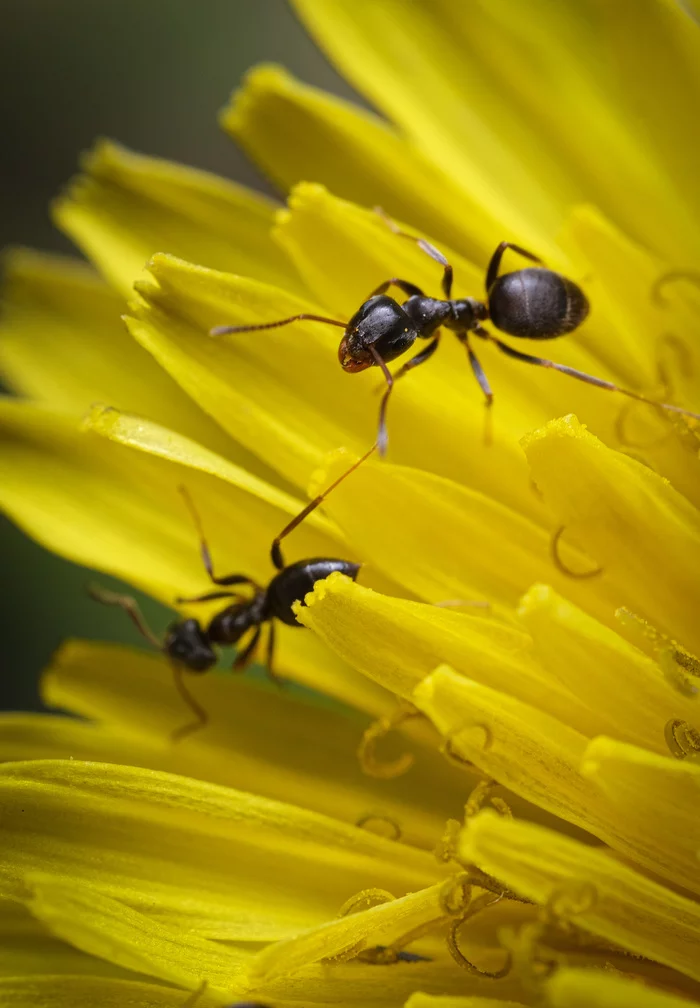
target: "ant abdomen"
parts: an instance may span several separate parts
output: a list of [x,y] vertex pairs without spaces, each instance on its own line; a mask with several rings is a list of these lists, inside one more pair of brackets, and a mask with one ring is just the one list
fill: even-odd
[[501,331],[516,337],[536,339],[551,339],[572,332],[585,320],[589,311],[589,304],[582,290],[572,281],[558,273],[544,268],[530,267],[499,276],[488,291],[488,304],[491,322]]
[[335,572],[339,572],[355,580],[361,565],[340,559],[314,558],[296,562],[284,568],[271,581],[267,589],[267,603],[270,615],[291,626],[300,626],[292,609],[293,602],[304,600],[305,595],[313,589],[316,583]]

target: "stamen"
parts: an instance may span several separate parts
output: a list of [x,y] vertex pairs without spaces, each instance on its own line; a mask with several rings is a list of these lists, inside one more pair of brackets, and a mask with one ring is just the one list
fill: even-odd
[[200,985],[187,999],[182,1005],[181,1008],[193,1008],[206,991],[208,984],[205,979]]
[[456,859],[458,841],[459,835],[463,827],[460,821],[453,819],[448,819],[442,836],[435,847],[434,855],[439,862],[443,863],[447,863]]
[[409,770],[414,762],[414,756],[408,752],[403,754],[392,761],[381,762],[376,756],[376,744],[407,720],[416,717],[423,717],[422,713],[412,705],[403,702],[393,715],[381,717],[370,725],[364,732],[358,748],[358,759],[363,772],[369,776],[381,779],[390,779],[400,776]]
[[353,896],[342,905],[337,915],[339,918],[379,905],[394,901],[396,897],[386,890],[379,888],[370,888],[361,891]]
[[455,765],[463,769],[480,769],[472,761],[462,756],[454,747],[454,738],[463,732],[475,728],[480,728],[484,733],[484,741],[482,747],[482,751],[486,751],[492,747],[493,743],[493,734],[490,726],[485,723],[479,722],[474,722],[454,730],[445,736],[440,751],[443,756]]
[[472,818],[488,801],[500,814],[508,818],[512,818],[512,812],[510,808],[504,800],[496,796],[492,796],[490,792],[495,788],[499,786],[499,782],[491,778],[485,778],[477,784],[468,797],[465,807],[465,820]]
[[686,721],[679,719],[672,719],[667,722],[664,728],[664,736],[669,749],[677,759],[697,759],[700,755],[700,732]]
[[468,909],[471,900],[474,881],[471,870],[467,870],[459,873],[445,880],[440,890],[438,900],[440,908],[444,916],[452,917],[460,915]]
[[550,544],[550,552],[553,563],[559,572],[568,577],[575,579],[586,579],[598,576],[603,573],[603,568],[599,566],[590,570],[578,572],[573,570],[564,564],[559,553],[559,545],[560,539],[565,530],[566,526],[561,526],[553,533]]
[[683,280],[700,288],[700,272],[691,270],[672,270],[664,274],[656,280],[652,288],[651,294],[652,300],[659,305],[664,306],[668,304],[668,299],[662,296],[662,289],[669,284],[679,280]]
[[[656,354],[656,366],[658,378],[658,391],[653,389],[653,398],[664,400],[672,400],[674,396],[669,364],[662,356],[664,348],[670,348],[675,358],[675,371],[688,377],[692,377],[694,370],[692,356],[686,344],[678,337],[671,333],[665,333],[659,337]],[[639,408],[639,404],[631,401],[621,408],[615,420],[615,430],[617,438],[623,446],[635,449],[650,449],[658,447],[671,438],[680,428],[681,418],[664,411],[660,404],[655,405],[655,413],[665,423],[666,431],[658,437],[648,442],[635,441],[627,436],[626,423],[630,415]]]
[[543,919],[550,923],[568,924],[571,917],[587,912],[594,907],[598,900],[598,892],[592,882],[571,880],[559,886],[554,887],[550,893],[544,906],[542,912]]
[[478,967],[467,958],[460,949],[458,941],[459,932],[464,923],[484,909],[500,901],[500,895],[495,898],[490,894],[486,893],[474,900],[466,912],[452,922],[446,938],[448,948],[453,958],[457,964],[471,974],[477,976],[490,979],[500,979],[504,977],[512,970],[512,957],[509,949],[504,949],[506,956],[504,964],[500,969],[493,971],[484,970]]
[[[382,822],[388,824],[393,831],[393,835],[385,838],[398,842],[402,836],[402,829],[399,823],[394,819],[388,815],[380,814],[368,813],[357,820],[355,824],[358,828],[365,828],[369,822]],[[380,833],[376,835],[383,836],[385,835]],[[372,830],[367,830],[370,832],[376,832]]]

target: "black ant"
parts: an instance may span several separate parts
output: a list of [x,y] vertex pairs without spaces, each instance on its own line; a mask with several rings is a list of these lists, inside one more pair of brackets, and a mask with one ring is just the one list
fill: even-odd
[[221,598],[233,598],[237,600],[215,615],[206,627],[194,618],[178,620],[167,627],[162,643],[148,626],[135,599],[93,586],[89,589],[91,596],[100,603],[121,606],[145,639],[171,660],[176,688],[197,718],[174,733],[173,740],[179,740],[208,723],[207,713],[190,694],[183,680],[183,672],[201,674],[210,670],[217,661],[216,646],[236,645],[249,629],[254,631],[248,643],[236,656],[232,668],[242,672],[252,663],[260,642],[263,624],[269,624],[266,652],[266,666],[269,675],[274,679],[275,620],[294,627],[301,627],[293,611],[293,604],[304,599],[317,582],[338,571],[355,580],[361,564],[334,558],[309,558],[286,565],[281,550],[281,541],[318,507],[333,490],[374,452],[376,444],[298,513],[273,540],[269,554],[277,572],[265,588],[246,575],[236,574],[219,577],[215,575],[210,552],[197,511],[186,489],[179,486],[199,534],[201,558],[210,580],[220,587],[239,585],[253,588],[253,596],[246,598],[236,591],[218,590],[192,598],[176,598],[177,605],[212,601]]
[[[493,395],[489,382],[470,343],[470,334],[494,344],[501,352],[520,361],[559,371],[572,377],[607,390],[619,392],[634,399],[699,419],[700,415],[670,404],[660,403],[574,368],[516,350],[483,327],[480,322],[488,320],[499,330],[513,337],[533,339],[552,339],[572,332],[582,324],[589,312],[589,302],[578,285],[564,276],[540,265],[521,269],[498,276],[504,252],[510,249],[532,262],[541,264],[542,260],[524,248],[502,240],[491,257],[485,277],[486,299],[452,298],[453,268],[443,254],[429,242],[401,231],[379,211],[394,232],[415,242],[429,256],[443,266],[442,299],[429,297],[414,283],[394,277],[379,285],[348,322],[303,313],[270,323],[215,327],[210,331],[213,336],[242,333],[275,328],[302,320],[317,321],[345,329],[339,348],[339,361],[345,372],[356,373],[376,365],[382,370],[387,386],[381,401],[377,442],[380,454],[384,455],[387,447],[386,412],[389,398],[396,380],[430,359],[439,345],[441,327],[451,330],[465,347],[473,373],[485,397],[487,408],[492,405]],[[404,364],[392,375],[386,365],[406,352],[419,339],[431,340],[428,345]],[[402,304],[385,293],[393,284],[408,297]]]

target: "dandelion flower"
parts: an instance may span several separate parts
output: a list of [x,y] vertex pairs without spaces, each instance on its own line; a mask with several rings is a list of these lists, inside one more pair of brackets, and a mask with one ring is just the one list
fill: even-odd
[[[173,745],[184,712],[161,655],[88,641],[68,641],[42,680],[46,703],[81,716],[5,714],[1,719],[0,1006],[210,1006],[243,999],[273,1006],[675,1008],[700,1001],[699,637],[700,503],[697,424],[483,350],[495,396],[493,444],[483,444],[483,405],[459,344],[446,341],[429,364],[400,384],[392,404],[390,456],[364,464],[287,540],[292,557],[338,555],[364,563],[357,583],[334,573],[295,607],[304,630],[281,627],[278,672],[305,692],[212,673],[191,686],[211,718],[207,728]],[[320,93],[272,66],[255,69],[222,115],[222,124],[289,195],[285,209],[222,179],[99,143],[53,213],[97,270],[22,250],[9,259],[0,353],[5,376],[22,397],[1,402],[2,506],[30,535],[64,557],[123,578],[169,605],[206,587],[193,527],[176,489],[184,483],[200,511],[219,571],[241,571],[266,584],[270,541],[306,501],[310,485],[325,485],[371,444],[376,424],[376,372],[348,377],[337,365],[337,342],[309,321],[263,333],[213,338],[212,326],[258,324],[305,311],[345,319],[387,277],[405,277],[437,295],[440,272],[418,247],[393,233],[371,208],[379,204],[404,227],[437,243],[454,263],[457,294],[481,296],[486,259],[502,238],[522,244],[584,287],[593,310],[581,330],[554,345],[553,357],[650,397],[699,408],[698,285],[691,280],[700,245],[697,124],[700,27],[683,5],[665,0],[625,4],[566,3],[295,0],[298,12],[325,50],[387,120]]]

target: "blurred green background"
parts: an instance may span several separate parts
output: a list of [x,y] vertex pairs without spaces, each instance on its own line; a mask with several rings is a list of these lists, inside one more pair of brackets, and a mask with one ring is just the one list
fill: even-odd
[[[73,248],[50,224],[47,203],[76,170],[77,156],[99,136],[108,136],[138,150],[212,170],[265,191],[272,192],[245,157],[218,129],[215,115],[248,67],[260,61],[280,62],[304,80],[346,97],[354,96],[307,37],[284,0],[49,0],[5,0],[0,38],[0,178],[0,246],[22,245],[67,252]],[[0,707],[4,709],[38,709],[37,679],[42,668],[62,638],[75,636],[143,643],[122,613],[93,604],[84,593],[92,573],[47,553],[0,516],[0,670]],[[155,629],[166,626],[171,614],[147,598],[143,609]],[[119,583],[100,575],[100,583],[115,586]]]

